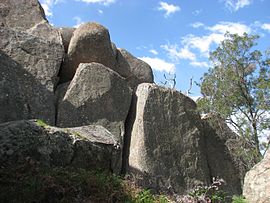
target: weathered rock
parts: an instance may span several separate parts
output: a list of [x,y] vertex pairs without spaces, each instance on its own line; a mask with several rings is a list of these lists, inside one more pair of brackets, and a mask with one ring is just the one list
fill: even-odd
[[246,198],[249,203],[269,203],[270,201],[270,150],[269,148],[265,156],[262,161],[257,164],[246,174],[244,183],[243,194]]
[[16,29],[21,31],[25,31],[29,33],[45,39],[49,41],[54,41],[54,43],[62,44],[60,33],[54,28],[49,24],[45,16],[44,11],[40,4],[37,0],[2,0],[0,4],[0,10],[3,12],[0,12],[0,24],[5,27]]
[[58,74],[62,60],[63,54],[63,49],[62,45],[53,41],[46,41],[45,39],[41,38],[31,35],[26,32],[16,30],[9,28],[4,28],[0,30],[0,39],[1,37],[0,45],[0,49],[4,52],[23,67],[28,73],[32,75],[35,80],[39,81],[42,85],[46,86],[49,91],[53,92],[54,89],[58,81]]
[[[256,147],[251,143],[247,141],[243,138],[234,133],[226,124],[223,119],[212,116],[206,119],[203,119],[204,128],[204,132],[206,140],[209,165],[211,168],[211,172],[213,177],[221,177],[228,183],[224,187],[233,194],[241,194],[243,186],[245,174],[259,161],[259,157],[256,154]],[[224,160],[221,163],[220,160]]]
[[58,29],[61,34],[62,39],[64,47],[66,54],[68,51],[68,49],[70,42],[71,39],[75,30],[75,28],[67,27],[63,27]]
[[35,25],[44,20],[45,20],[45,14],[43,9],[38,1],[39,0],[1,0],[0,5],[0,22],[3,26],[7,27],[20,29],[24,31],[35,26]]
[[43,166],[75,166],[79,168],[94,169],[114,170],[114,162],[119,159],[120,155],[118,144],[111,133],[101,126],[86,126],[75,128],[68,128],[62,129],[48,126],[40,121],[35,122],[34,120],[23,120],[21,121],[16,121],[0,124],[0,160],[1,166],[8,164],[17,164],[25,161],[29,158],[39,162]]
[[95,62],[100,63],[112,69],[115,69],[116,60],[112,49],[109,32],[105,27],[96,23],[87,23],[78,27],[74,32],[69,45],[67,59],[68,62],[62,67],[60,74],[61,82],[66,82],[72,79],[80,63],[88,63]]
[[[55,117],[54,96],[52,91],[48,90],[45,83],[44,85],[40,82],[29,72],[20,64],[15,61],[0,50],[0,117],[0,123],[15,120],[27,119],[34,118],[38,118],[42,119],[48,123],[54,124]],[[30,59],[35,61],[35,57],[28,56],[25,60]],[[26,58],[28,54],[23,54],[22,50],[18,48],[21,52],[22,56],[18,55],[20,57],[25,56]],[[10,38],[1,38],[0,44],[4,41]],[[4,31],[0,30],[0,35]],[[45,48],[41,46],[40,49]],[[33,68],[31,65],[29,69]],[[29,43],[32,41],[30,39]],[[4,35],[7,37],[8,35]]]
[[[136,93],[136,102],[133,103],[131,114],[134,115],[134,122],[132,122],[132,117],[129,124],[131,136],[130,141],[129,163],[128,171],[134,174],[136,178],[142,176],[142,184],[160,190],[170,190],[182,194],[196,185],[202,183],[206,184],[210,182],[210,178],[204,146],[204,138],[200,132],[198,125],[200,125],[200,116],[195,112],[196,104],[191,99],[174,90],[163,88],[153,84],[143,83],[138,86]],[[126,144],[129,140],[125,138]]]
[[129,84],[132,88],[136,88],[138,84],[143,83],[153,83],[154,78],[153,77],[153,73],[151,68],[148,64],[132,55],[127,51],[124,49],[118,49],[117,54],[117,69],[116,71],[122,76],[126,78]]
[[[124,79],[115,72],[101,64],[95,63],[88,64],[80,64],[74,77],[70,84],[65,84],[60,88],[64,91],[67,90],[63,98],[59,100],[57,121],[57,125],[61,127],[72,127],[93,124],[101,125],[105,127],[116,136],[116,139],[122,144],[122,139],[124,132],[124,124],[129,108],[131,100],[131,90]],[[59,95],[62,96],[61,89]]]
[[[244,175],[247,171],[248,165],[244,165],[247,164],[236,152],[236,149],[231,148],[234,146],[239,145],[239,141],[236,136],[223,121],[220,120],[210,119],[203,121],[204,128],[202,132],[205,138],[205,148],[207,159],[209,169],[210,177],[222,178],[225,182],[220,188],[222,190],[226,192],[230,195],[238,195],[242,194],[242,186]],[[243,149],[248,150],[245,146],[243,145]]]

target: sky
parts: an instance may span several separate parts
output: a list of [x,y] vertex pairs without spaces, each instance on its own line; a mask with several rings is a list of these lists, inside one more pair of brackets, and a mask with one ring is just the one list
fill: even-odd
[[97,22],[108,28],[110,33],[111,41],[115,43],[117,47],[126,49],[135,56],[145,61],[152,67],[156,83],[162,85],[165,81],[164,73],[168,81],[167,85],[171,86],[170,79],[175,78],[176,82],[176,89],[186,94],[191,87],[192,87],[188,95],[195,99],[200,95],[199,87],[194,84],[190,87],[190,80],[199,82],[204,73],[212,66],[208,59],[210,52],[214,50],[223,39],[226,32],[241,34],[245,32],[249,34],[258,34],[260,37],[256,49],[263,51],[270,47],[270,0],[165,0],[161,1],[155,0],[39,0],[43,8],[50,23],[57,27],[76,27],[85,22]]

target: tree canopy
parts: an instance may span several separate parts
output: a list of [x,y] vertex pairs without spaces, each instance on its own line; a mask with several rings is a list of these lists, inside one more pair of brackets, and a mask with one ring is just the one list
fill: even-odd
[[252,142],[259,152],[261,147],[264,146],[259,141],[260,136],[268,136],[269,140],[270,126],[270,65],[269,50],[264,53],[255,49],[256,42],[259,37],[255,35],[249,35],[245,33],[241,36],[234,34],[225,33],[225,38],[214,52],[210,53],[210,60],[213,65],[201,79],[200,87],[203,96],[198,102],[198,106],[202,113],[210,113],[218,116],[226,120],[227,123],[234,128],[239,135]]

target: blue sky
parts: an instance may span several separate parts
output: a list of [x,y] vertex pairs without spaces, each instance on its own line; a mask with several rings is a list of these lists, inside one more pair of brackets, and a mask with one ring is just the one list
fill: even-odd
[[[58,27],[75,27],[84,22],[95,21],[109,28],[111,39],[119,48],[124,48],[137,57],[149,63],[153,69],[156,83],[164,82],[164,73],[169,78],[176,74],[176,79],[177,83],[176,88],[184,93],[189,89],[190,79],[193,78],[193,81],[198,81],[211,65],[208,60],[209,51],[215,49],[226,31],[241,34],[244,32],[260,35],[257,48],[263,51],[270,46],[270,0],[165,0],[161,1],[151,0],[40,0],[50,23]],[[190,96],[195,97],[200,95],[199,87],[193,85]]]

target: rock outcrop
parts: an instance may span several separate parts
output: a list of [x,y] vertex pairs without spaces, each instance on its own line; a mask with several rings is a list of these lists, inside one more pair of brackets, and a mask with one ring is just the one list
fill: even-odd
[[136,101],[132,108],[135,112],[133,125],[131,132],[128,163],[130,171],[137,177],[141,175],[145,185],[152,188],[162,190],[171,189],[175,192],[182,194],[193,187],[197,184],[210,182],[210,178],[204,150],[204,140],[197,125],[200,118],[195,112],[196,104],[189,98],[174,90],[163,88],[153,84],[144,83],[139,85],[136,92]]
[[107,130],[101,126],[85,126],[74,128],[66,128],[62,129],[54,127],[48,126],[39,120],[23,120],[21,121],[16,121],[0,124],[0,160],[1,166],[18,164],[24,162],[29,158],[40,163],[40,165],[45,167],[62,166],[72,166],[80,168],[95,169],[114,170],[115,165],[114,164],[120,157],[120,150],[117,142],[112,134]]
[[200,183],[207,184],[211,183],[212,178],[223,178],[226,184],[221,188],[230,195],[242,193],[240,171],[238,170],[237,163],[234,162],[233,154],[230,154],[225,139],[221,139],[220,131],[213,128],[206,121],[202,122],[196,110],[196,105],[193,100],[174,90],[156,86],[158,85],[144,83],[139,85],[133,100],[128,123],[127,136],[125,140],[126,154],[130,154],[124,158],[124,170],[134,175],[136,182],[145,186],[150,187],[156,190],[167,191],[183,194],[193,188]]
[[[131,90],[124,79],[115,72],[101,64],[97,63],[91,63],[87,64],[80,64],[74,77],[70,84],[67,82],[68,88],[63,98],[59,100],[57,120],[57,126],[64,127],[72,127],[93,124],[98,124],[102,125],[112,132],[118,139],[122,139],[124,132],[124,125],[126,117],[128,113],[131,101]],[[64,92],[65,88],[63,88]]]
[[249,203],[269,203],[270,201],[270,149],[268,149],[267,154],[266,152],[265,156],[262,161],[257,164],[246,174],[244,183],[243,194],[246,198]]
[[65,82],[70,81],[73,77],[80,63],[87,63],[96,62],[104,65],[114,70],[116,62],[113,52],[110,39],[109,31],[103,26],[96,23],[87,23],[78,27],[74,32],[69,44],[67,56],[65,65],[62,67],[60,75],[61,79],[61,82]]
[[9,121],[26,119],[33,118],[39,118],[50,124],[54,124],[55,117],[54,96],[52,92],[48,90],[46,86],[42,84],[29,72],[21,65],[13,59],[8,56],[0,50],[0,116],[0,123]]
[[127,51],[124,49],[119,49],[118,48],[116,58],[117,56],[117,69],[116,71],[121,75],[126,78],[130,86],[134,89],[141,83],[153,83],[154,81],[153,73],[151,68],[148,64],[141,60],[135,57]]

